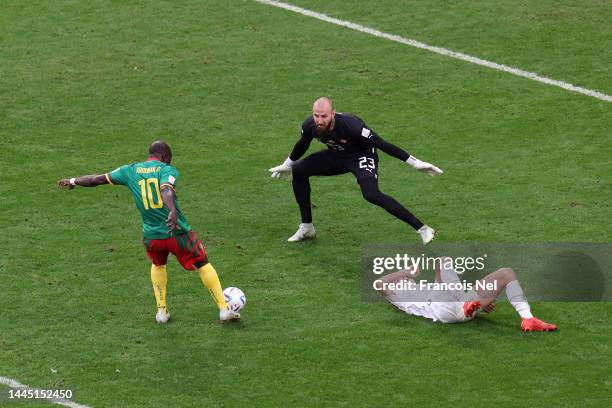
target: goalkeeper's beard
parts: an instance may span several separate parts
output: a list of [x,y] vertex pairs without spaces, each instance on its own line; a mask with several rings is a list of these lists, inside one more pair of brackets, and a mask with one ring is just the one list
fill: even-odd
[[320,136],[324,136],[330,133],[330,132],[333,127],[334,123],[333,119],[328,125],[317,125],[316,128],[316,133]]

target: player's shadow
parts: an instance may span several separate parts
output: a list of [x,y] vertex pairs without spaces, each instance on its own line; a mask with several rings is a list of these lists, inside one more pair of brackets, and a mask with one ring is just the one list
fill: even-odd
[[394,312],[395,317],[402,317],[387,320],[390,325],[401,327],[409,326],[414,326],[414,324],[418,324],[423,327],[437,327],[446,328],[451,327],[455,328],[459,326],[460,330],[468,329],[472,331],[488,331],[495,327],[500,329],[509,328],[516,328],[516,324],[511,324],[502,320],[497,320],[486,316],[479,316],[467,322],[459,323],[453,323],[447,324],[427,319],[420,316],[406,314],[406,313],[396,309]]
[[481,315],[470,321],[462,324],[467,326],[465,327],[470,327],[479,331],[489,331],[493,328],[502,329],[509,328],[513,330],[517,328],[517,323],[516,319],[513,323],[509,323],[502,319],[496,319],[485,314],[486,315]]
[[247,326],[243,321],[242,319],[238,319],[240,320],[236,320],[223,323],[218,323],[222,325],[224,330],[244,330]]
[[476,347],[487,347],[487,344],[494,344],[494,340],[500,337],[514,336],[522,334],[520,331],[520,319],[515,319],[511,322],[500,316],[500,320],[488,315],[483,316],[479,316],[469,322],[447,324],[430,320],[419,316],[409,315],[401,311],[396,309],[387,320],[387,324],[399,328],[404,328],[412,332],[419,331],[436,334],[433,338],[443,344],[448,344],[453,346],[472,350]]
[[[240,318],[239,320],[234,320],[223,323],[218,321],[219,326],[220,324],[224,330],[242,330],[247,327]],[[160,330],[172,330],[176,326],[183,324],[188,324],[188,318],[185,319],[185,322],[182,322],[182,317],[175,317],[173,314],[171,321],[165,324],[157,325]],[[214,322],[214,320],[215,316],[212,318]]]

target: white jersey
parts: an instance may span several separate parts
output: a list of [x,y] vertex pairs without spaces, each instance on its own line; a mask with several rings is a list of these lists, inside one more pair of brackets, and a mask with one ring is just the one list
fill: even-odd
[[440,320],[436,314],[431,306],[431,303],[425,302],[394,302],[390,302],[399,309],[409,314],[419,316],[437,321]]

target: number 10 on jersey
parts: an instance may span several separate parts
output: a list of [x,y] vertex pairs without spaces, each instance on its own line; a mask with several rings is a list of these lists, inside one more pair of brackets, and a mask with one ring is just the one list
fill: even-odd
[[[145,210],[152,209],[158,209],[163,207],[163,201],[161,197],[159,184],[159,180],[156,178],[150,178],[148,179],[141,179],[138,183],[140,187],[141,191],[141,195],[143,202],[144,208]],[[155,193],[155,200],[154,197],[154,191]]]

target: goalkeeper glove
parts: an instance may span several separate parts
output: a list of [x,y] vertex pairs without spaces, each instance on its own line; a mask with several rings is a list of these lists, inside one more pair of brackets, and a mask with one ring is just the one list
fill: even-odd
[[427,162],[424,162],[418,159],[413,156],[409,156],[406,162],[417,170],[421,172],[425,173],[430,176],[435,176],[443,174],[442,170],[434,165]]
[[272,178],[277,178],[284,177],[291,178],[292,172],[292,167],[295,162],[289,158],[287,158],[281,165],[269,169],[269,172],[273,173],[271,175]]

